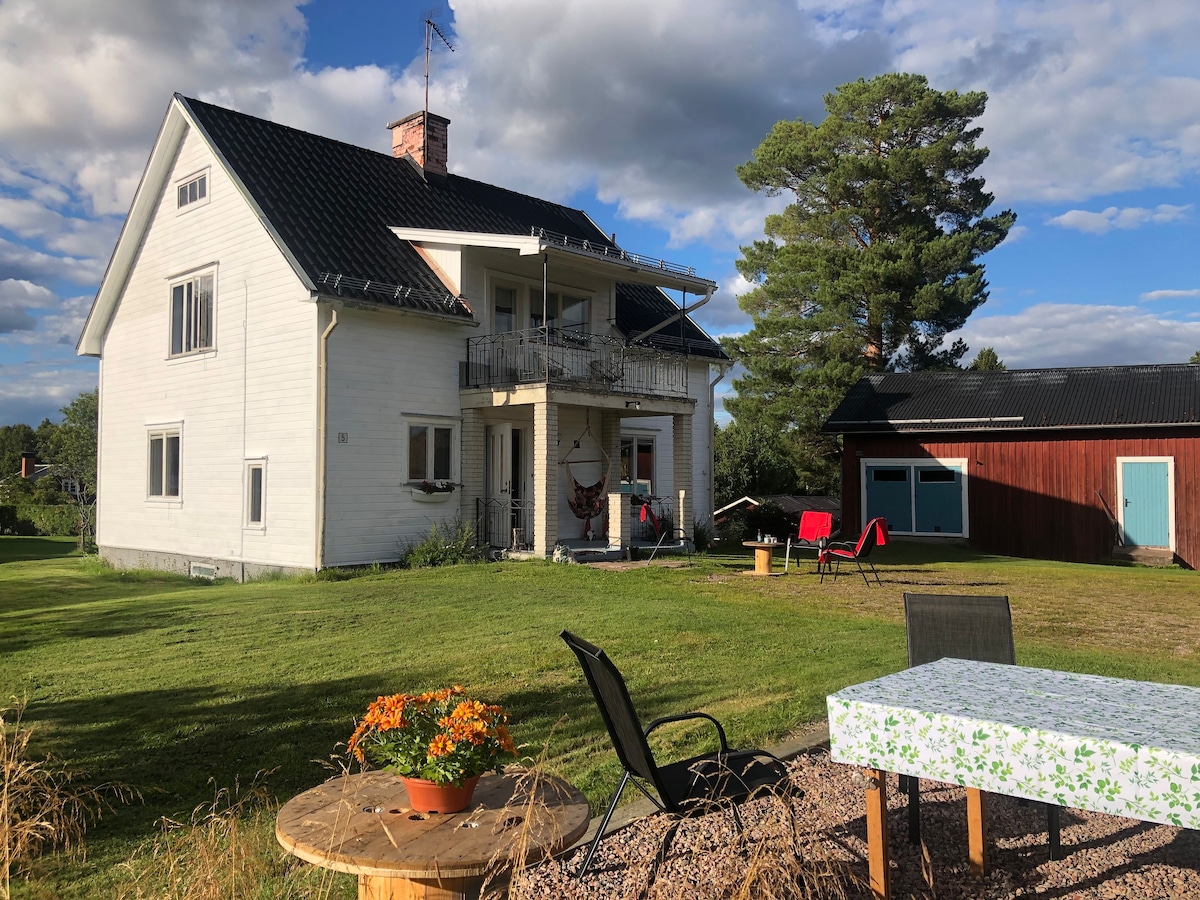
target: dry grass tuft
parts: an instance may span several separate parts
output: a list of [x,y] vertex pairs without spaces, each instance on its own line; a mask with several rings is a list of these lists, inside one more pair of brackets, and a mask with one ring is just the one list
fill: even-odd
[[246,790],[236,781],[232,789],[214,787],[213,801],[197,806],[186,823],[162,817],[159,833],[145,852],[136,855],[124,864],[129,874],[116,900],[225,900],[232,897],[277,900],[326,896],[329,886],[315,883],[306,871],[289,872],[290,864],[274,841],[275,807],[264,785],[268,773],[260,772]]
[[93,787],[75,784],[76,775],[51,757],[35,758],[28,751],[33,730],[21,724],[27,701],[13,699],[11,707],[0,709],[0,898],[9,898],[12,877],[26,872],[29,865],[48,850],[60,849],[70,854],[84,854],[83,837],[87,827],[118,802],[124,803],[141,796],[129,787],[113,783]]

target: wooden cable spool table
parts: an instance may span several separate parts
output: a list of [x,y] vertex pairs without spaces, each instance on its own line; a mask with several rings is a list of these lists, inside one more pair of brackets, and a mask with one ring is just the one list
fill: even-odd
[[577,789],[559,779],[542,775],[535,786],[527,773],[483,776],[476,787],[471,807],[460,813],[446,815],[418,813],[411,809],[406,790],[397,775],[376,771],[334,778],[291,799],[278,812],[276,836],[283,848],[302,860],[336,871],[358,875],[360,900],[476,900],[489,873],[506,868],[505,860],[522,845],[529,864],[572,844],[586,831],[590,820],[587,800]]
[[755,568],[751,571],[744,572],[743,574],[762,576],[769,576],[781,574],[773,572],[773,553],[775,549],[784,545],[776,541],[743,541],[743,546],[753,548],[755,552]]

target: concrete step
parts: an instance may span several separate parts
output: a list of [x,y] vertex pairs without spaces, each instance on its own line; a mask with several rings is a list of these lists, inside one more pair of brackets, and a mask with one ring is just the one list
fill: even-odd
[[1112,558],[1119,561],[1159,567],[1170,566],[1174,564],[1174,554],[1169,548],[1140,547],[1136,546],[1118,546],[1113,549]]

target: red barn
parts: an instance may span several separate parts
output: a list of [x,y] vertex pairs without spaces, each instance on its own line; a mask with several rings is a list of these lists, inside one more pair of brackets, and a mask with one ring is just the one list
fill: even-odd
[[1148,365],[1000,371],[967,371],[877,374],[864,377],[853,387],[823,427],[824,431],[843,435],[843,533],[854,533],[871,517],[883,515],[895,535],[963,538],[981,552],[1092,563],[1116,557],[1179,563],[1194,569],[1200,562],[1200,365]]

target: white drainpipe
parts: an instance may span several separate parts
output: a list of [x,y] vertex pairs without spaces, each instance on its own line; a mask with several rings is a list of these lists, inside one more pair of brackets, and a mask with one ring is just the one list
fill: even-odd
[[[711,298],[715,290],[715,286],[706,290],[704,297],[690,307],[682,306],[678,312],[670,316],[653,327],[631,338],[630,341],[639,341],[659,331],[684,316],[693,312],[706,304]],[[686,304],[686,294],[684,301]]]
[[327,343],[329,336],[338,324],[337,310],[331,308],[331,321],[320,337],[319,362],[319,436],[317,466],[318,470],[317,522],[315,554],[316,570],[321,570],[324,566],[324,543],[326,512],[326,459],[327,423],[328,354]]

